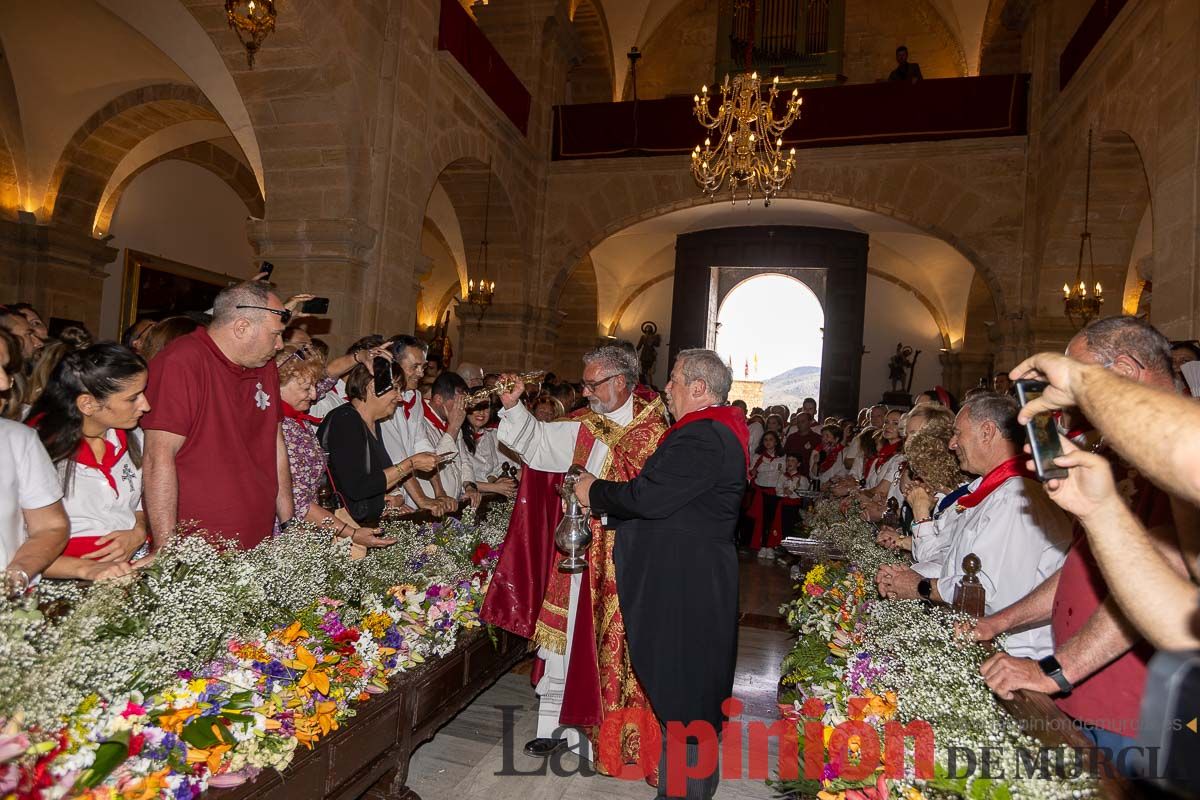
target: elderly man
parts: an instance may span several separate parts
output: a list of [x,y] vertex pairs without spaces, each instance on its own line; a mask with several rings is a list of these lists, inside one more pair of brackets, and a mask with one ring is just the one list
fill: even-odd
[[[1116,605],[1086,538],[1078,535],[1063,566],[1026,598],[979,621],[974,634],[983,641],[1015,628],[1050,622],[1054,637],[1055,653],[1039,662],[998,653],[983,664],[982,671],[992,689],[1007,698],[1018,688],[1062,695],[1056,701],[1060,708],[1077,720],[1096,743],[1116,753],[1134,744],[1152,647],[1141,638]],[[1145,386],[1174,394],[1175,384],[1168,340],[1145,321],[1127,315],[1094,322],[1071,340],[1066,353],[1083,364],[1098,365]],[[1187,575],[1171,514],[1169,497],[1105,447],[1101,451],[1117,474],[1126,504],[1147,529],[1158,550],[1181,577]],[[1049,495],[1070,511],[1075,507],[1059,498],[1073,493],[1060,490]]]
[[[499,441],[520,455],[526,465],[506,542],[480,617],[487,621],[535,641],[544,671],[535,678],[540,701],[537,737],[524,748],[532,756],[548,756],[568,745],[590,759],[588,743],[574,726],[589,728],[593,736],[605,717],[621,709],[650,707],[637,678],[629,669],[623,618],[616,601],[617,590],[612,552],[612,532],[594,522],[586,574],[568,575],[559,571],[551,536],[562,512],[557,491],[564,473],[575,464],[608,479],[627,480],[636,477],[666,428],[664,408],[656,394],[635,392],[640,364],[632,350],[612,345],[597,348],[584,355],[583,387],[590,406],[559,421],[539,422],[520,401],[525,387],[515,375],[502,376],[512,387],[499,395],[503,405],[498,433]],[[636,758],[640,742],[634,736],[623,739],[621,750],[627,761]]]
[[[748,433],[741,410],[725,405],[732,378],[730,370],[714,351],[695,349],[680,352],[664,391],[675,422],[636,479],[616,483],[584,474],[576,484],[576,495],[595,512],[619,519],[614,555],[620,604],[625,617],[631,660],[664,731],[659,771],[659,795],[678,796],[686,781],[666,755],[674,738],[675,753],[682,753],[684,743],[677,740],[677,728],[702,720],[718,731],[724,718],[720,705],[732,695],[736,651],[738,571],[735,537],[749,460]],[[698,764],[700,746],[711,747],[712,775],[686,779],[687,798],[710,798],[717,787],[716,735],[708,742],[686,743],[689,768]]]
[[[425,378],[428,364],[426,342],[409,335],[397,335],[391,339],[393,354],[393,378],[399,388],[401,401],[395,413],[381,425],[383,442],[390,458],[397,463],[418,453],[433,452],[448,458],[457,454],[458,448],[456,436],[441,430],[433,430],[427,420],[426,403],[419,388]],[[445,491],[439,473],[435,472],[424,478],[414,475],[406,480],[403,487],[412,507],[426,510],[440,518],[456,508],[459,502]]]
[[251,548],[272,534],[276,517],[286,525],[294,514],[288,459],[281,428],[282,417],[278,375],[273,356],[283,346],[282,335],[291,314],[265,283],[247,282],[223,290],[215,300],[211,325],[175,340],[153,360],[145,394],[152,408],[140,421],[145,432],[144,497],[156,549],[174,534],[178,522],[193,520],[207,533],[234,539],[240,547]]
[[[1024,472],[1021,451],[1025,431],[1017,424],[1017,403],[1012,399],[989,392],[967,401],[957,416],[950,445],[965,472],[980,476],[969,485],[969,492],[938,520],[919,519],[914,525],[914,536],[925,536],[924,526],[939,526],[935,536],[949,538],[946,557],[937,576],[931,579],[906,566],[886,565],[875,576],[880,593],[886,597],[951,601],[963,577],[963,558],[974,552],[983,566],[978,576],[986,591],[986,614],[992,614],[1022,599],[1062,566],[1071,538],[1071,520],[1047,498],[1038,483]],[[1041,658],[1053,652],[1050,626],[1044,622],[1009,636],[1006,647],[1013,656]]]

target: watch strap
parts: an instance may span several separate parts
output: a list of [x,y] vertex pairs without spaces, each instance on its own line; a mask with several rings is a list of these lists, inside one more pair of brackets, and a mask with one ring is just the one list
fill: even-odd
[[1061,694],[1066,695],[1070,694],[1074,688],[1070,681],[1064,675],[1060,664],[1053,655],[1048,655],[1038,660],[1038,664],[1044,674],[1052,679],[1057,685]]

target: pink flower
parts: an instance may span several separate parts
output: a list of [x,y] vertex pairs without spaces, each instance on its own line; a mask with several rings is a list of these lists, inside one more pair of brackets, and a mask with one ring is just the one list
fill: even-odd
[[121,713],[122,718],[128,718],[146,715],[146,709],[142,706],[128,701],[126,708]]
[[815,584],[810,584],[805,587],[807,593],[813,596],[820,596],[824,594],[825,590]]

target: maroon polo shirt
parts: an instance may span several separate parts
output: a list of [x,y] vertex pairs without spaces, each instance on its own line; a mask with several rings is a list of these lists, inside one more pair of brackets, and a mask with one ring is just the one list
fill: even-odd
[[821,447],[823,438],[818,434],[814,433],[802,434],[797,432],[788,436],[784,444],[784,452],[788,455],[797,455],[799,459],[799,471],[801,475],[808,476],[810,459],[813,451]]
[[[1126,737],[1137,738],[1142,697],[1153,647],[1143,639],[1117,658],[1078,684],[1069,696],[1054,699],[1059,708],[1071,717]],[[1054,646],[1058,648],[1080,631],[1109,595],[1109,590],[1083,532],[1077,529],[1075,540],[1062,567],[1053,605],[1051,624]],[[1118,488],[1148,531],[1172,523],[1169,497],[1130,467],[1110,457]]]
[[282,418],[278,371],[273,361],[261,368],[247,369],[227,359],[203,327],[174,341],[150,362],[146,396],[153,409],[140,421],[143,429],[168,431],[186,438],[176,457],[179,522],[195,521],[207,533],[236,540],[242,548],[251,548],[273,533],[278,482],[276,462],[277,432]]

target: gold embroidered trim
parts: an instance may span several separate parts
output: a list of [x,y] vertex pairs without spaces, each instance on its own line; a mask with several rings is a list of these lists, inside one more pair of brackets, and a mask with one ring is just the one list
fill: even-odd
[[539,620],[536,624],[534,634],[530,641],[539,647],[543,647],[560,655],[565,655],[567,644],[567,638],[565,632],[555,630]]

